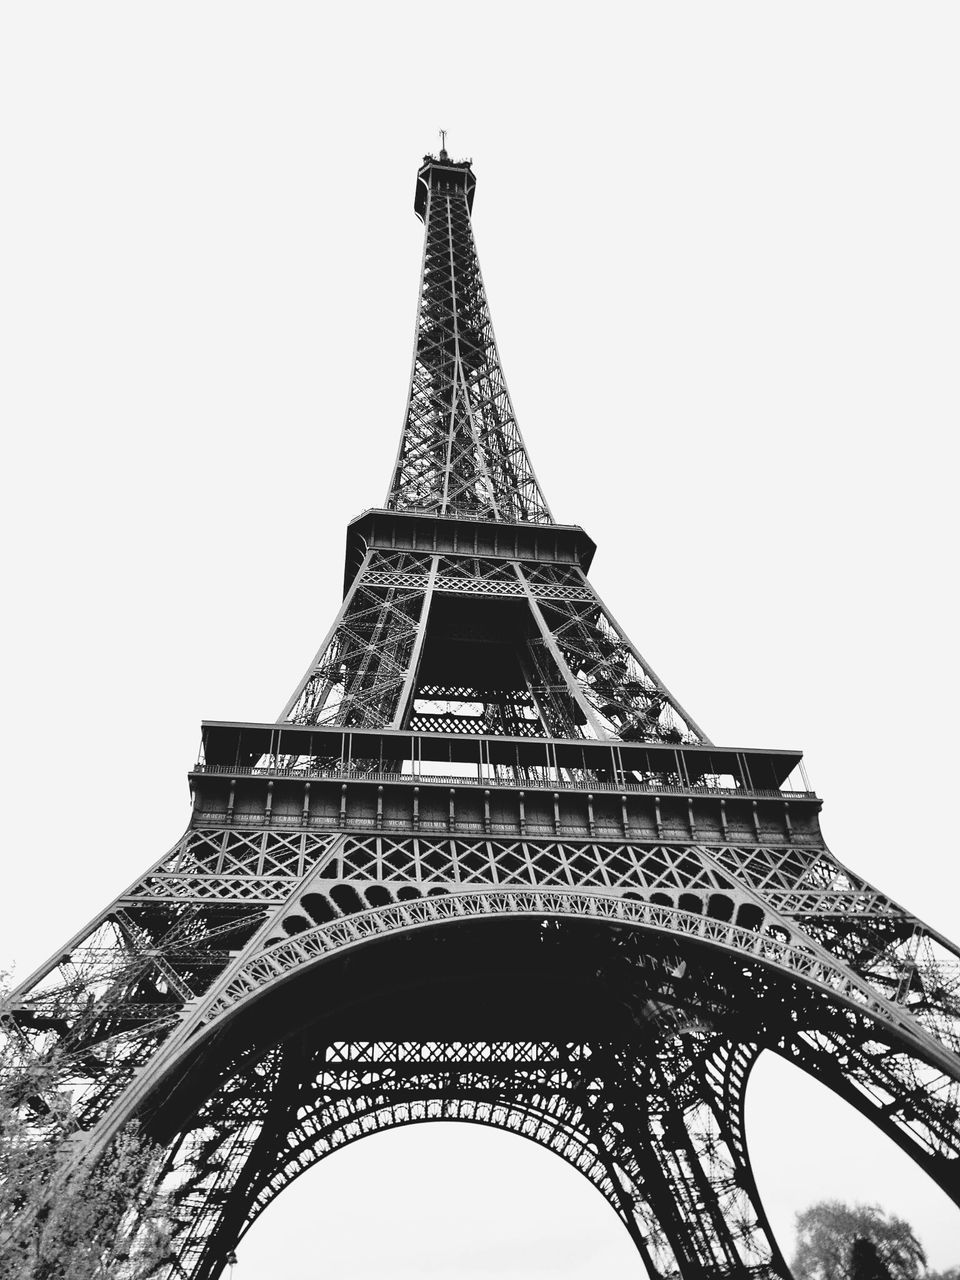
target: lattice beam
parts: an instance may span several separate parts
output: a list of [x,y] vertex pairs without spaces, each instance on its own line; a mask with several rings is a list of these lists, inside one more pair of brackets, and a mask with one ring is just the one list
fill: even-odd
[[744,1089],[757,1054],[776,1051],[859,1108],[960,1202],[960,953],[952,943],[835,859],[825,845],[798,753],[715,748],[628,637],[586,578],[595,546],[580,528],[555,524],[525,451],[501,367],[472,234],[473,169],[442,154],[421,166],[416,206],[425,226],[415,354],[401,445],[385,508],[350,522],[343,601],[330,630],[275,725],[206,724],[203,759],[190,774],[196,805],[185,836],[17,990],[0,1012],[12,1066],[43,1060],[60,1072],[49,1105],[68,1103],[77,1128],[72,1157],[97,1156],[126,1121],[137,1116],[167,1151],[167,1177],[191,1189],[182,1206],[176,1275],[214,1280],[238,1238],[292,1179],[336,1148],[387,1127],[447,1118],[486,1124],[526,1136],[570,1161],[614,1206],[650,1273],[690,1280],[776,1279],[786,1271],[756,1192],[744,1128]]
[[402,439],[386,506],[392,509],[426,511],[485,519],[552,522],[551,513],[529,462],[504,378],[472,234],[470,213],[474,186],[470,166],[428,158],[419,175],[418,210],[425,224],[425,245],[421,276],[415,356]]

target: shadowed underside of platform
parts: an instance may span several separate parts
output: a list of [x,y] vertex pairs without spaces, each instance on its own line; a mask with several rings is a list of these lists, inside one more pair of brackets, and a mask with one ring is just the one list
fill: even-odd
[[[208,722],[190,780],[193,808],[185,835],[12,995],[2,1025],[23,1062],[56,1064],[77,1125],[76,1158],[95,1158],[130,1118],[163,1145],[167,1185],[189,1184],[172,1276],[214,1280],[248,1226],[297,1175],[346,1143],[396,1125],[458,1119],[518,1132],[568,1160],[605,1195],[638,1248],[638,1271],[690,1280],[787,1276],[753,1181],[742,1118],[747,1077],[760,1051],[782,1054],[867,1115],[955,1198],[960,1198],[960,955],[951,943],[836,860],[826,847],[799,752],[715,746],[620,627],[587,578],[595,547],[581,528],[555,523],[528,458],[504,379],[472,236],[473,168],[442,153],[420,167],[415,204],[426,227],[415,354],[400,448],[384,509],[366,511],[348,526],[343,600],[330,629],[276,723]],[[916,821],[891,799],[890,822]]]

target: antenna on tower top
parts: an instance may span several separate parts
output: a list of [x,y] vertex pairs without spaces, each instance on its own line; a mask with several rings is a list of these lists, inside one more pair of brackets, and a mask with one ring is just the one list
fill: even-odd
[[443,129],[439,130],[441,138],[441,144],[440,159],[446,159],[447,155],[445,141],[447,131]]

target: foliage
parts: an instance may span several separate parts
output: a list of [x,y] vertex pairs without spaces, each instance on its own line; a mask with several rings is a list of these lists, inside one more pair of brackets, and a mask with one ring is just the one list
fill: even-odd
[[926,1263],[925,1253],[909,1224],[874,1205],[846,1205],[839,1201],[817,1203],[796,1216],[797,1248],[792,1267],[798,1280],[888,1280],[918,1280]]
[[853,1241],[850,1249],[849,1266],[850,1280],[891,1280],[891,1273],[881,1257],[877,1247],[871,1240],[862,1236],[857,1236]]
[[92,1169],[82,1164],[68,1172],[76,1132],[62,1083],[62,1064],[52,1055],[43,1060],[23,1058],[13,1024],[0,1022],[0,1276],[8,1280],[142,1280],[155,1275],[171,1258],[172,1203],[156,1189],[157,1150],[131,1124],[119,1134],[104,1157]]

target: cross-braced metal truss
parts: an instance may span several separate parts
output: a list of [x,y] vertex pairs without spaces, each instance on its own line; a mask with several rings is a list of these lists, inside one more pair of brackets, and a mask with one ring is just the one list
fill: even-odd
[[[946,1190],[957,1187],[960,1018],[960,966],[955,950],[818,848],[437,836],[226,828],[193,830],[18,999],[15,1024],[26,1051],[40,1056],[57,1047],[78,1121],[96,1133],[112,1132],[125,1114],[149,1113],[149,1099],[165,1080],[165,1095],[196,1053],[266,997],[278,999],[291,981],[368,945],[513,920],[543,929],[585,924],[619,941],[603,950],[571,941],[571,951],[630,1011],[630,1036],[611,1024],[614,1060],[631,1066],[616,1076],[616,1108],[606,1082],[593,1099],[618,1141],[601,1165],[598,1131],[583,1129],[587,1111],[569,1121],[570,1095],[533,1096],[531,1081],[501,1081],[501,1092],[445,1077],[445,1089],[358,1097],[356,1110],[334,1089],[311,1156],[309,1127],[301,1115],[297,1153],[278,1170],[264,1168],[263,1107],[277,1097],[301,1114],[303,1080],[291,1094],[275,1068],[286,1052],[269,1034],[254,1067],[248,1051],[200,1107],[169,1140],[174,1182],[184,1161],[192,1162],[194,1188],[181,1257],[186,1276],[214,1275],[232,1240],[257,1214],[294,1173],[354,1136],[419,1118],[470,1118],[514,1128],[559,1149],[599,1184],[660,1273],[735,1275],[781,1267],[751,1180],[742,1125],[742,1101],[710,1055],[698,1060],[700,1093],[680,1117],[691,1136],[676,1146],[678,1077],[663,1075],[681,1045],[722,1037],[750,1059],[758,1046],[771,1047],[810,1071],[867,1114],[917,1159]],[[629,1163],[619,1110],[629,1106],[633,1124],[647,1124]],[[487,1042],[458,1042],[469,1064]],[[656,1083],[664,1100],[652,1119],[648,1100]],[[719,1228],[721,1222],[742,1224],[742,1239]],[[726,959],[707,973],[705,951]],[[301,1037],[301,1051],[329,1043]]]
[[[638,1060],[629,1050],[603,1043],[499,1042],[337,1042],[316,1046],[294,1039],[260,1057],[248,1052],[229,1071],[195,1118],[196,1128],[171,1156],[171,1167],[203,1168],[194,1190],[197,1211],[180,1253],[184,1274],[199,1278],[215,1274],[216,1236],[236,1241],[284,1188],[320,1160],[357,1139],[410,1123],[461,1121],[490,1125],[540,1144],[573,1165],[604,1195],[631,1235],[651,1274],[671,1275],[694,1268],[702,1276],[781,1276],[784,1264],[757,1197],[741,1139],[744,1087],[756,1050],[729,1046],[719,1036],[692,1029],[666,1036],[652,1057]],[[222,1141],[227,1117],[233,1121],[230,1139]],[[217,1204],[230,1203],[230,1216],[217,1214]]]
[[960,1204],[960,954],[954,945],[838,862],[826,848],[798,753],[715,748],[634,647],[586,579],[594,546],[579,528],[554,524],[525,454],[501,371],[471,235],[472,169],[443,157],[421,168],[416,205],[427,226],[416,350],[407,418],[387,510],[363,513],[348,529],[345,597],[331,630],[276,724],[206,723],[203,757],[191,772],[193,815],[182,839],[12,995],[0,1026],[23,1062],[45,1061],[58,1071],[54,1111],[74,1116],[77,1156],[95,1157],[132,1117],[164,1148],[168,1183],[189,1188],[180,1210],[176,1275],[214,1280],[240,1236],[288,1183],[343,1144],[397,1125],[443,1119],[488,1124],[534,1140],[573,1163],[613,1205],[651,1275],[696,1280],[787,1275],[752,1176],[742,1115],[750,1067],[764,1049],[793,1061],[872,1119]]
[[[616,623],[579,566],[457,554],[435,555],[372,547],[365,556],[329,634],[281,715],[294,724],[411,728],[424,732],[478,733],[544,737],[588,737],[681,743],[703,741],[704,735]],[[484,662],[463,643],[467,632],[478,630],[477,609],[487,614],[492,634],[480,636],[499,660]],[[443,661],[440,648],[464,647],[464,662]]]
[[475,248],[470,216],[475,182],[469,166],[442,160],[427,160],[418,177],[418,210],[426,228],[413,370],[401,444],[386,506],[399,511],[417,510],[492,520],[550,522],[552,517],[526,453],[505,382]]

